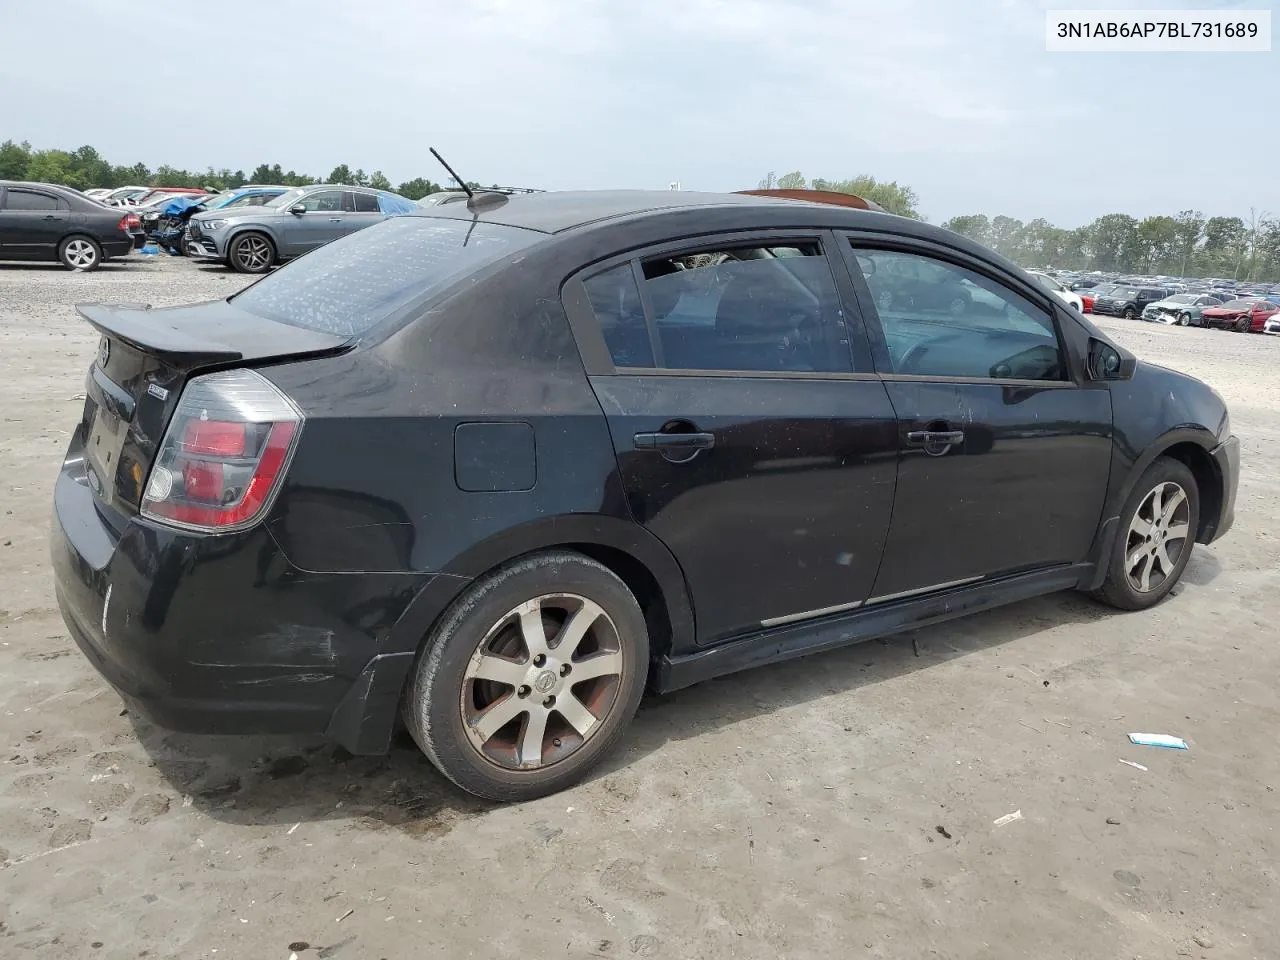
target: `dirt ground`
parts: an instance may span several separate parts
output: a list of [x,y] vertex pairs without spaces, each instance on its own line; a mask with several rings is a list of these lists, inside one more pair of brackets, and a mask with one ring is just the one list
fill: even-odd
[[[319,740],[199,738],[171,735],[132,717],[71,643],[55,609],[46,552],[52,482],[79,409],[96,338],[71,308],[78,301],[188,302],[232,293],[240,279],[184,261],[140,259],[83,276],[52,267],[0,267],[0,957],[18,958],[301,958],[818,958],[1274,958],[1280,955],[1280,749],[1280,627],[1276,573],[1280,541],[1280,339],[1103,320],[1102,325],[1145,358],[1203,377],[1227,398],[1244,453],[1235,529],[1221,543],[1197,549],[1177,594],[1150,613],[1116,615],[1073,593],[1043,598],[909,635],[723,679],[645,703],[621,751],[583,787],[521,807],[483,804],[452,789],[403,738],[386,758],[355,758]],[[1130,746],[1127,731],[1167,732],[1187,738],[1190,752]]]

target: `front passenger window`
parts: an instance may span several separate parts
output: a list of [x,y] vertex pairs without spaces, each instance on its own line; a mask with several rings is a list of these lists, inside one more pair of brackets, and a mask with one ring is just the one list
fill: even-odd
[[857,262],[872,294],[889,353],[893,373],[924,376],[1060,381],[1068,378],[1051,315],[1011,289],[964,267],[918,254],[883,250],[855,249]]

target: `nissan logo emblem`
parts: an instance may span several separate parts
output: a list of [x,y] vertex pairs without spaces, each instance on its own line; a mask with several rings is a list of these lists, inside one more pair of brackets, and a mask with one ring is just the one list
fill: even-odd
[[109,359],[110,353],[110,344],[108,339],[103,337],[100,342],[98,354],[98,362],[101,367],[105,368]]

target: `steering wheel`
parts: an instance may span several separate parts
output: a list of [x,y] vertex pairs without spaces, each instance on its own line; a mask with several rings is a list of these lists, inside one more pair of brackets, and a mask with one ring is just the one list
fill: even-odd
[[926,341],[913,345],[903,354],[898,363],[898,373],[911,374],[920,372],[917,368],[929,351],[932,341]]

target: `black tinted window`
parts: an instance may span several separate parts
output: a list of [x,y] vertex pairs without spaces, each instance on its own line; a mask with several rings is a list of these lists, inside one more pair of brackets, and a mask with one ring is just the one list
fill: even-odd
[[1065,380],[1065,372],[1052,318],[1048,313],[1010,289],[963,267],[911,253],[858,249],[855,255],[875,302],[895,374],[1043,380]]
[[651,367],[655,364],[644,313],[631,264],[626,263],[591,277],[584,284],[594,312],[615,365],[619,367]]
[[354,208],[355,212],[370,212],[374,213],[379,212],[379,208],[376,196],[357,192],[353,194],[354,198]]
[[490,263],[537,242],[544,234],[490,223],[408,216],[389,219],[327,244],[267,276],[231,300],[237,307],[262,317],[343,337],[362,334],[398,309]]
[[[59,199],[51,195],[25,190],[10,188],[6,194],[5,209],[12,210],[41,211],[58,211],[60,203]],[[61,208],[66,209],[68,205],[64,203]]]
[[852,368],[849,347],[830,267],[816,242],[791,246],[730,248],[647,260],[644,264],[645,281],[666,368],[742,371],[850,372]]

